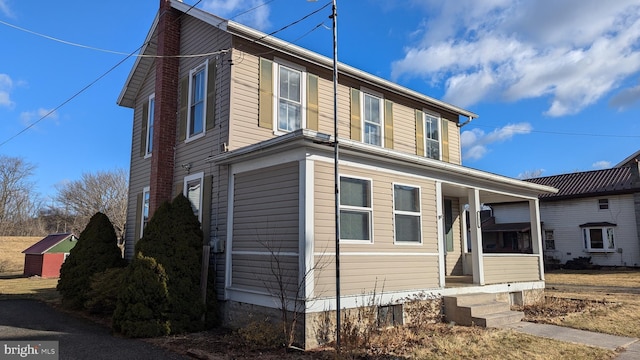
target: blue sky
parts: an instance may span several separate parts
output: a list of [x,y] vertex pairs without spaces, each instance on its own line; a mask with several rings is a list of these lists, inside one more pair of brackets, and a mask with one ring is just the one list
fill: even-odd
[[[463,165],[511,177],[533,172],[546,175],[611,167],[640,148],[640,3],[636,1],[550,0],[528,1],[488,0],[434,1],[338,0],[338,55],[339,61],[479,114],[479,118],[462,128]],[[55,184],[80,178],[81,173],[129,167],[132,110],[116,106],[116,99],[134,62],[121,54],[135,51],[142,43],[157,11],[159,0],[138,0],[129,2],[65,0],[56,2],[28,0],[0,0],[0,155],[20,156],[38,167],[33,180],[45,200],[55,193]],[[329,0],[202,0],[197,7],[269,33],[293,23],[326,4]],[[274,35],[330,57],[332,52],[330,7]],[[198,0],[185,0],[191,6]],[[122,60],[122,64],[103,75]]]

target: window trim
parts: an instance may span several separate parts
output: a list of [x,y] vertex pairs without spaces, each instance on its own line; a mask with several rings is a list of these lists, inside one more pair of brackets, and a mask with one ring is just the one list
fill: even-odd
[[[394,245],[409,246],[419,246],[423,245],[423,232],[422,225],[423,227],[422,204],[422,194],[421,187],[415,185],[396,182],[392,182],[392,193],[393,201],[392,199],[393,222],[393,235]],[[413,241],[405,241],[397,240],[396,225],[396,215],[400,215],[417,216],[419,220],[419,224],[420,238],[417,242]],[[418,200],[419,212],[412,212],[400,210],[396,210],[395,204],[396,202],[395,190],[396,186],[400,186],[413,188],[418,190]]]
[[[137,225],[140,226],[140,238],[142,238],[144,233],[145,223],[145,194],[149,194],[149,202],[150,200],[150,186],[146,186],[145,188],[144,186],[142,193],[142,197],[140,217],[140,224]],[[148,211],[150,206],[148,203],[147,205],[147,209]],[[149,215],[149,212],[147,212],[147,216]],[[147,222],[147,224],[149,220],[147,217]]]
[[280,89],[280,67],[284,67],[296,71],[300,71],[300,86],[301,92],[300,96],[301,114],[301,129],[306,129],[307,125],[307,75],[308,77],[306,67],[278,58],[274,58],[272,70],[273,82],[273,131],[274,135],[283,135],[299,129],[297,129],[290,131],[279,129],[279,111]]
[[[426,109],[422,109],[423,115],[423,139],[424,157],[436,160],[442,160],[442,151],[443,153],[442,144],[442,118],[440,114],[431,111]],[[437,122],[439,139],[438,140],[438,158],[436,159],[428,156],[427,152],[428,150],[428,143],[433,140],[427,136],[427,128],[426,124],[427,116],[435,118]]]
[[[145,152],[144,159],[148,158],[152,156],[153,144],[153,131],[155,108],[155,92],[148,97],[148,113],[146,121],[147,121],[146,133],[145,142],[146,140],[145,148]],[[151,149],[149,148],[151,144]]]
[[[384,106],[385,100],[384,96],[380,93],[371,90],[366,88],[360,88],[360,101],[361,135],[362,143],[366,144],[380,147],[384,147],[385,132],[385,111]],[[379,140],[380,144],[373,144],[366,142],[366,126],[367,122],[365,119],[365,97],[366,95],[377,98],[379,100],[379,104],[380,124],[377,125],[380,127],[380,138]]]
[[[339,242],[346,244],[374,244],[374,235],[373,212],[374,207],[373,200],[373,180],[370,178],[355,176],[344,174],[340,174],[340,181],[341,183],[343,178],[346,178],[367,181],[369,184],[369,208],[347,205],[342,205],[342,203],[339,204],[339,209],[342,214],[342,210],[354,211],[367,212],[369,221],[369,234],[370,238],[369,240],[363,239],[342,239],[342,231],[340,231],[340,237]],[[342,189],[341,185],[339,189]]]
[[183,184],[183,195],[189,199],[187,191],[189,182],[193,182],[195,180],[199,180],[200,184],[200,193],[198,209],[198,220],[202,223],[203,202],[204,188],[203,190],[204,184],[204,172],[201,172],[185,176]]
[[[188,100],[186,126],[185,142],[189,142],[200,138],[204,136],[206,132],[207,95],[209,63],[206,59],[204,62],[189,71]],[[203,71],[204,81],[203,98],[202,102],[203,104],[202,115],[203,113],[202,122],[202,131],[196,134],[191,135],[191,123],[193,92],[193,83],[194,75],[198,74],[201,71]]]
[[[584,226],[586,227],[581,227],[582,235],[584,243],[583,244],[586,252],[595,253],[609,253],[616,252],[616,240],[614,226],[594,226],[588,227]],[[591,230],[596,230],[596,229],[601,231],[603,242],[603,248],[591,248]],[[608,231],[611,230],[613,238],[613,248],[605,247],[608,241]]]
[[598,201],[598,210],[601,211],[608,211],[610,208],[610,202],[608,198],[599,198]]
[[[555,234],[553,229],[546,229],[543,231],[544,237],[544,251],[556,251],[555,238]],[[552,240],[553,248],[549,248],[547,244],[549,244],[547,243]],[[548,237],[549,232],[551,234],[551,238]]]

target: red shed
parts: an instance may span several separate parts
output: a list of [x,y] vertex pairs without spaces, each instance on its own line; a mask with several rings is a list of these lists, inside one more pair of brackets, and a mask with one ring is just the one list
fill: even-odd
[[25,255],[24,272],[24,276],[30,276],[37,275],[46,278],[59,277],[61,265],[69,254],[70,250],[76,245],[78,239],[75,235],[68,233],[62,234],[51,234],[36,243],[23,251]]

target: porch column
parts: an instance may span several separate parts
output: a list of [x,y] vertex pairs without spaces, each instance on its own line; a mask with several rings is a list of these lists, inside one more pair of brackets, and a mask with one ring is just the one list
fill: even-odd
[[468,190],[470,232],[472,248],[473,284],[484,285],[484,276],[482,246],[482,237],[480,213],[481,206],[480,201],[479,190],[476,188]]
[[444,234],[444,214],[442,192],[442,182],[436,182],[436,196],[437,218],[437,235],[438,239],[439,271],[439,284],[441,288],[445,288],[445,277],[446,269],[445,264],[446,242]]
[[529,200],[529,205],[531,228],[531,234],[532,238],[531,240],[533,253],[539,255],[539,275],[540,280],[544,280],[544,268],[542,244],[542,238],[540,222],[539,200],[537,198]]

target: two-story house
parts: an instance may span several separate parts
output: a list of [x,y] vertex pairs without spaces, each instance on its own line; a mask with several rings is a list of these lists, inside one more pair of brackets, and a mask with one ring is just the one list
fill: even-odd
[[[441,295],[482,292],[526,294],[544,289],[540,228],[534,226],[531,254],[483,254],[479,214],[482,202],[527,201],[531,222],[539,224],[538,193],[553,192],[551,188],[461,166],[460,125],[476,114],[409,89],[344,64],[338,64],[337,100],[334,105],[333,60],[230,20],[226,20],[176,0],[161,0],[161,7],[117,102],[133,110],[133,131],[125,257],[132,258],[136,241],[143,235],[144,226],[159,204],[183,192],[191,201],[205,233],[205,247],[211,245],[209,265],[215,267],[218,295],[226,321],[237,319],[240,314],[278,307],[278,279],[273,275],[274,262],[286,282],[285,293],[304,312],[305,340],[313,344],[313,321],[325,310],[336,310],[336,208],[340,216],[340,279],[341,307],[350,308],[367,303],[365,299],[376,287],[381,302],[402,304],[400,300],[422,292]],[[337,122],[340,153],[338,164],[339,206],[335,204],[334,122]],[[470,286],[460,287],[449,278],[467,275]],[[470,212],[468,227],[463,213]]]

